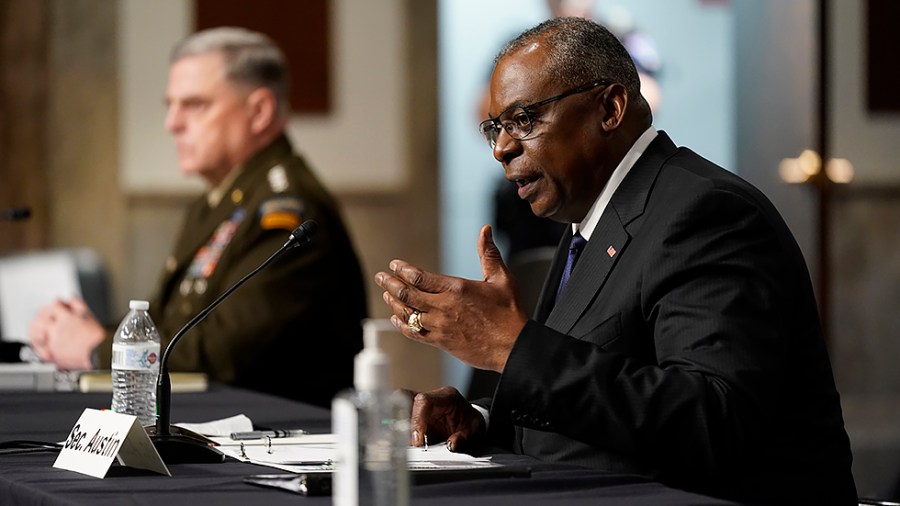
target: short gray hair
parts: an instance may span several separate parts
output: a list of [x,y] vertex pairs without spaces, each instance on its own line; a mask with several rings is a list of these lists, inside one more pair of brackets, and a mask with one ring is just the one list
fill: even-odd
[[640,80],[632,58],[616,36],[607,29],[594,21],[576,17],[564,17],[551,19],[523,32],[504,46],[495,59],[495,65],[503,58],[522,49],[536,40],[542,38],[546,41],[547,56],[549,63],[548,68],[542,69],[555,81],[561,82],[568,87],[577,87],[604,78],[620,83],[626,88],[631,99],[640,103],[644,101],[640,93]]
[[213,52],[220,52],[225,56],[226,77],[233,82],[268,88],[274,93],[280,110],[287,113],[290,109],[288,94],[290,82],[285,56],[275,43],[264,34],[237,27],[216,27],[191,34],[176,45],[171,52],[170,64],[186,57]]

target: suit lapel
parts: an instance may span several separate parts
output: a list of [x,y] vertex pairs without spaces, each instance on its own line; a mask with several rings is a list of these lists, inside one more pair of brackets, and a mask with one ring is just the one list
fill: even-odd
[[567,286],[554,305],[554,298],[566,257],[566,249],[572,234],[570,230],[565,234],[556,254],[551,272],[544,285],[538,308],[538,321],[545,321],[546,325],[560,332],[568,333],[605,285],[611,271],[619,260],[627,254],[627,247],[632,238],[626,226],[643,213],[651,189],[662,166],[678,149],[664,132],[660,131],[657,137],[637,161],[612,197],[574,270]]
[[[603,286],[616,261],[623,255],[630,238],[614,212],[608,207],[573,270],[571,278],[548,316],[546,324],[550,327],[566,334],[572,327]],[[544,296],[550,295],[546,289]]]

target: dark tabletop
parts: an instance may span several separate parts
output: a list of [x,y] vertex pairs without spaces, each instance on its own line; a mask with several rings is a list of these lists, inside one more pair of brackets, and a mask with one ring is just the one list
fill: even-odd
[[[331,504],[331,497],[305,497],[282,491],[245,484],[242,480],[247,475],[281,471],[234,461],[217,464],[169,464],[172,477],[121,467],[114,463],[105,479],[99,479],[51,467],[57,455],[56,451],[27,454],[0,454],[0,505],[101,505],[198,506],[207,504],[245,506],[316,504]],[[616,475],[580,468],[541,463],[523,456],[496,453],[494,460],[514,468],[530,470],[530,477],[492,477],[413,486],[412,504],[469,506],[514,504],[518,506],[556,504],[665,505],[706,505],[730,503],[669,488],[636,476]],[[330,416],[327,410],[254,392],[213,385],[209,392],[174,394],[173,399],[172,422],[204,422],[244,413],[258,426],[277,428],[301,427],[315,433],[330,433]],[[109,407],[111,394],[50,393],[17,393],[1,392],[0,397],[0,443],[13,440],[62,441],[85,408],[105,409]]]

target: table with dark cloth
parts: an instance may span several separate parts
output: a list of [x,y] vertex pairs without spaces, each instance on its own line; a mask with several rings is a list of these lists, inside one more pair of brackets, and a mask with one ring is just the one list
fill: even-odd
[[[0,505],[90,505],[199,506],[209,504],[244,506],[313,504],[331,504],[331,497],[305,497],[287,492],[245,484],[242,480],[247,475],[282,471],[229,460],[219,464],[170,464],[171,477],[113,465],[104,480],[52,467],[57,451],[23,454],[0,454]],[[615,475],[586,469],[543,463],[518,455],[496,454],[494,461],[531,470],[530,477],[496,477],[413,486],[411,503],[425,505],[492,505],[514,504],[518,506],[555,504],[572,505],[706,505],[731,503],[674,489],[634,476]],[[173,398],[172,418],[173,422],[204,422],[244,413],[258,426],[278,428],[303,428],[315,433],[330,433],[330,416],[327,410],[275,397],[213,384],[208,392],[175,394]],[[0,396],[0,443],[14,440],[63,441],[85,408],[105,409],[110,405],[110,394],[3,392]]]

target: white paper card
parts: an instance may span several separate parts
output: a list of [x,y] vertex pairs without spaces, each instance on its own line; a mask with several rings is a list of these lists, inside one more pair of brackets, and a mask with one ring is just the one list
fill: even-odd
[[76,266],[71,255],[60,251],[44,252],[7,258],[0,262],[0,326],[0,333],[6,341],[28,342],[27,328],[41,307],[59,298],[66,299],[81,295]]
[[90,409],[85,409],[63,444],[63,448],[53,466],[103,479],[116,456],[122,466],[148,470],[169,476],[171,475],[143,428],[134,416]]
[[228,418],[200,423],[189,423],[181,422],[174,424],[180,427],[208,437],[213,436],[228,436],[234,432],[245,432],[253,430],[253,425],[251,420],[244,414],[239,414]]

